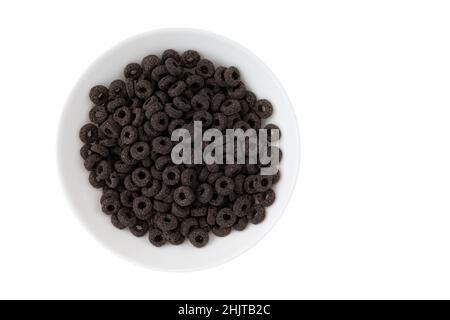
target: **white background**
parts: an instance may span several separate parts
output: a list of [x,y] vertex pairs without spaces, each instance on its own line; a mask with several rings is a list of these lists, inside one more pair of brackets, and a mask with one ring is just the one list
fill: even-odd
[[[145,1],[2,1],[0,5],[0,115],[1,167],[0,186],[0,298],[192,298],[450,298],[450,3],[443,1]],[[296,110],[301,133],[302,155],[298,184],[288,209],[273,230],[255,247],[237,259],[213,269],[192,273],[172,273],[156,272],[128,263],[102,247],[80,224],[67,203],[61,188],[56,166],[56,140],[58,122],[67,96],[80,75],[95,58],[112,46],[132,35],[160,27],[195,27],[219,33],[244,45],[265,61],[284,85]]]

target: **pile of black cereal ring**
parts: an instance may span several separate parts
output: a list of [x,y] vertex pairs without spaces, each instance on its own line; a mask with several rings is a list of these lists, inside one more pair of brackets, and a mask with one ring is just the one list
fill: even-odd
[[[89,172],[89,182],[93,187],[102,189],[101,204],[102,211],[111,217],[112,224],[119,229],[127,229],[138,238],[148,234],[150,242],[158,247],[168,243],[175,245],[183,243],[186,237],[196,247],[203,247],[208,243],[210,230],[215,236],[226,237],[232,230],[243,231],[249,223],[258,224],[265,219],[265,209],[275,201],[275,193],[271,187],[280,180],[280,172],[270,176],[260,174],[261,164],[190,164],[174,165],[170,154],[174,143],[171,139],[171,133],[178,128],[192,129],[193,121],[202,121],[203,130],[213,128],[223,131],[233,128],[262,128],[262,123],[272,115],[273,108],[270,102],[264,99],[258,100],[241,80],[239,70],[234,67],[215,67],[211,61],[202,58],[197,51],[189,50],[181,54],[169,48],[161,56],[151,55],[144,58],[141,63],[129,63],[124,70],[125,80],[118,79],[111,82],[109,86],[97,85],[90,90],[89,97],[94,105],[89,113],[90,122],[82,127],[79,135],[83,145],[80,151],[85,167]],[[263,128],[278,129],[276,125],[268,124]]]

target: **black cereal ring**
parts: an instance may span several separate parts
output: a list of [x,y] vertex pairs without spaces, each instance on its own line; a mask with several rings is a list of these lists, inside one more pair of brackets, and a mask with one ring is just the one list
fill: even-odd
[[204,78],[198,75],[191,75],[186,78],[185,82],[187,86],[187,89],[191,90],[194,94],[195,93],[201,90],[204,86],[205,83]]
[[240,194],[244,193],[244,184],[245,178],[246,178],[244,174],[238,174],[234,179],[235,188],[234,191],[235,193]]
[[150,81],[146,80],[139,80],[135,85],[135,92],[137,97],[141,99],[147,99],[151,96],[154,91],[154,87]]
[[177,82],[172,84],[170,88],[168,89],[168,93],[170,97],[175,97],[179,96],[186,90],[187,86],[187,84],[183,81],[177,81]]
[[150,150],[150,149],[149,145],[145,142],[137,142],[133,144],[130,149],[130,153],[133,158],[137,160],[142,160],[149,156]]
[[211,112],[217,112],[219,111],[221,106],[226,99],[226,96],[222,93],[218,93],[214,95],[211,100]]
[[145,235],[148,232],[149,226],[147,221],[139,219],[137,219],[135,224],[133,226],[129,227],[130,232],[135,236],[137,237],[141,237]]
[[241,119],[240,114],[238,113],[237,113],[227,116],[227,128],[234,128],[234,127]]
[[250,108],[248,104],[245,100],[241,99],[242,100],[239,100],[241,106],[241,110],[239,114],[240,114],[242,118],[243,117],[249,113],[250,112]]
[[119,97],[110,101],[106,104],[106,111],[112,114],[117,109],[124,106],[127,106],[127,100],[121,97]]
[[172,134],[175,130],[180,129],[185,125],[185,121],[182,119],[172,119],[174,120],[170,121],[167,129],[170,134],[172,135]]
[[259,116],[255,113],[253,112],[251,112],[247,114],[243,119],[245,121],[254,129],[260,129],[261,127],[261,120]]
[[144,74],[148,76],[150,76],[153,69],[162,63],[159,57],[155,55],[149,55],[145,57],[144,57],[141,63],[143,70]]
[[103,178],[102,180],[97,174],[96,171],[91,171],[89,175],[89,176],[88,180],[92,187],[99,189],[104,187],[105,186],[105,182]]
[[249,212],[253,204],[251,197],[247,195],[245,195],[238,197],[234,202],[233,206],[233,210],[234,214],[238,217],[242,217],[246,216]]
[[150,170],[152,178],[158,180],[162,181],[162,171],[156,169],[156,167],[151,167]]
[[119,200],[111,197],[108,197],[103,200],[101,204],[102,206],[102,211],[106,214],[108,215],[115,214],[118,212],[121,207]]
[[214,92],[208,88],[205,87],[203,88],[199,91],[198,90],[197,94],[203,95],[207,97],[211,100],[215,94],[217,92]]
[[258,175],[257,178],[255,188],[257,192],[264,192],[270,189],[272,185],[272,180],[271,176],[267,175]]
[[157,90],[154,94],[159,100],[162,104],[166,104],[166,103],[170,102],[170,98],[166,92],[159,90]]
[[140,108],[136,108],[132,109],[131,114],[131,125],[135,127],[137,127],[141,126],[144,120],[145,116],[143,109],[139,107]]
[[111,222],[113,226],[120,230],[122,230],[126,228],[126,226],[122,224],[119,220],[117,216],[117,214],[112,214],[111,217]]
[[96,174],[96,178],[100,180],[104,180],[108,178],[112,170],[111,165],[108,161],[104,160],[101,160],[96,166],[95,172]]
[[126,175],[123,179],[123,184],[125,188],[125,189],[130,191],[135,192],[139,190],[139,188],[133,181],[131,175]]
[[197,189],[197,198],[200,202],[204,204],[208,204],[211,199],[213,195],[213,188],[210,184],[206,183],[203,183],[199,185]]
[[135,100],[133,101],[134,103],[133,107],[136,107],[137,101],[139,101],[139,99],[135,99],[134,98],[136,97],[135,90],[135,80],[131,79],[126,79],[125,82],[127,95],[129,99],[133,99]]
[[164,107],[157,97],[153,96],[152,96],[144,102],[142,110],[143,108],[145,115],[146,119],[150,119],[152,115],[156,113],[157,112],[162,111]]
[[233,127],[235,129],[240,129],[244,131],[244,132],[252,127],[246,122],[242,120],[240,120],[236,122]]
[[228,177],[224,176],[219,178],[218,178],[215,183],[215,189],[218,194],[224,196],[226,196],[232,193],[234,189],[234,183],[232,179]]
[[177,78],[171,75],[167,75],[163,77],[158,81],[158,86],[161,90],[166,91],[177,81]]
[[167,198],[171,196],[173,191],[170,186],[167,185],[163,183],[161,189],[157,195],[155,197],[156,200],[160,200],[164,201]]
[[79,134],[80,140],[84,143],[92,143],[96,141],[98,137],[98,129],[96,125],[88,123],[90,124],[85,124],[80,130]]
[[115,191],[117,190],[110,189],[106,187],[105,187],[103,191],[103,193],[100,199],[101,204],[106,198],[110,197],[118,200],[120,196],[119,192]]
[[276,198],[276,196],[275,192],[271,189],[270,189],[265,192],[255,194],[255,200],[260,204],[265,207],[271,206],[274,202]]
[[96,153],[100,155],[105,158],[108,157],[109,153],[109,149],[106,147],[98,143],[95,143],[91,145],[90,150],[94,153]]
[[113,100],[117,98],[121,98],[126,97],[126,85],[124,81],[119,79],[118,80],[114,80],[109,86],[108,92],[109,90],[109,99]]
[[112,119],[108,119],[100,125],[100,131],[108,138],[117,139],[119,136],[121,131],[121,127],[113,120]]
[[197,219],[193,218],[194,217],[189,217],[181,222],[180,227],[180,231],[183,236],[187,237],[189,234],[191,229],[194,228],[198,227],[198,224]]
[[142,74],[143,73],[143,69],[140,64],[136,63],[129,63],[124,69],[124,74],[125,78],[127,78],[135,80],[139,78]]
[[96,105],[98,106],[107,102],[109,94],[109,89],[102,85],[98,85],[91,88],[89,93],[89,97],[92,102]]
[[206,223],[207,221],[208,225],[213,226],[216,224],[217,208],[218,207],[210,206],[208,209],[206,219]]
[[271,116],[273,112],[273,107],[271,103],[267,100],[265,99],[261,99],[256,102],[254,108],[255,111],[260,118],[265,119]]
[[154,200],[153,203],[153,210],[160,213],[166,213],[170,212],[171,208],[171,205],[168,203],[161,201],[157,200]]
[[215,70],[214,65],[210,60],[205,59],[201,59],[197,64],[197,65],[195,68],[195,73],[199,75],[206,79],[209,78],[214,75]]
[[150,228],[149,231],[149,239],[150,243],[157,247],[160,247],[166,243],[166,239],[164,238],[163,233],[162,231],[156,228]]
[[244,181],[244,189],[246,193],[253,194],[257,192],[257,176],[255,175],[250,175],[249,177],[248,175]]
[[223,172],[219,171],[220,172],[214,172],[209,174],[207,179],[207,183],[211,185],[211,186],[215,185],[215,181],[216,182],[218,178],[222,177],[224,175]]
[[265,208],[261,205],[259,204],[257,204],[252,207],[248,216],[249,219],[252,224],[258,224],[262,222],[265,218],[266,214],[265,212]]
[[224,71],[224,79],[226,83],[229,87],[235,87],[239,85],[240,83],[240,73],[238,69],[236,67],[232,66],[231,66]]
[[132,165],[129,165],[122,161],[123,160],[119,160],[114,163],[114,169],[119,173],[127,173],[131,171],[133,167]]
[[166,59],[164,63],[168,72],[173,76],[178,77],[182,74],[183,70],[183,69],[178,61],[171,57],[167,59]]
[[115,110],[114,114],[113,115],[113,120],[121,126],[124,126],[130,123],[131,121],[131,113],[129,108],[124,106]]
[[164,237],[170,244],[175,245],[179,245],[183,243],[185,239],[185,237],[178,231],[180,230],[173,230],[169,231],[163,231],[163,235]]
[[170,214],[160,214],[155,222],[157,227],[163,231],[170,231],[176,229],[178,226],[178,221],[176,217],[174,215]]
[[172,186],[178,184],[180,180],[180,171],[177,166],[170,166],[166,168],[165,168],[163,172],[163,182],[164,184]]
[[92,154],[93,153],[91,149],[91,144],[84,144],[80,149],[80,154],[83,160],[86,160],[88,156]]
[[229,100],[224,101],[220,108],[220,111],[224,114],[228,116],[236,114],[240,112],[241,108],[239,101],[231,99],[227,99]]
[[167,166],[171,164],[171,157],[167,155],[165,156],[158,156],[158,157],[155,162],[155,166],[157,170],[163,171]]
[[[143,101],[140,99],[136,97],[132,97],[134,98],[131,98],[131,104],[129,103],[130,110],[131,109],[141,108],[143,105]],[[134,89],[134,84],[133,87]]]
[[152,207],[153,207],[152,203],[150,199],[144,196],[138,196],[140,197],[136,197],[133,201],[133,210],[137,218],[144,220],[149,218],[152,214]]
[[95,166],[103,159],[99,154],[93,153],[92,153],[85,159],[84,163],[84,167],[89,171],[90,171],[94,170]]
[[145,187],[141,189],[142,195],[143,195],[149,198],[153,198],[154,197],[161,191],[162,185],[161,181],[155,179],[150,182],[150,186],[149,187]]
[[225,166],[224,173],[225,176],[232,178],[236,177],[242,170],[243,169],[243,165],[237,164],[230,164]]
[[171,58],[175,59],[175,61],[179,62],[181,61],[181,57],[179,53],[176,50],[172,49],[166,49],[162,54],[162,59],[164,62],[168,59]]
[[257,100],[256,95],[252,92],[248,90],[247,90],[244,98],[245,100],[248,104],[250,108],[253,108]]
[[245,170],[247,174],[251,175],[255,175],[259,173],[260,171],[260,169],[258,165],[254,164],[246,164],[245,166]]
[[136,193],[133,192],[128,190],[123,190],[125,191],[120,192],[120,201],[123,206],[128,208],[132,208],[134,199],[137,197]]
[[210,128],[213,122],[213,117],[210,113],[205,110],[198,110],[200,111],[196,111],[193,115],[193,120],[202,122],[202,128],[205,129]]
[[153,129],[159,132],[166,130],[168,126],[169,122],[169,118],[167,114],[164,112],[160,111],[153,114],[150,119],[150,124]]
[[168,74],[168,72],[165,66],[166,65],[159,65],[154,68],[151,73],[151,78],[152,80],[157,82],[163,77]]
[[212,163],[214,164],[207,164],[206,167],[210,173],[212,173],[219,172],[222,168],[220,164]]
[[181,207],[177,204],[174,202],[173,204],[172,202],[171,213],[178,218],[183,219],[189,216],[190,212],[190,211],[189,207]]
[[154,150],[160,154],[164,154],[162,155],[168,154],[171,152],[172,148],[172,142],[169,137],[159,136],[161,137],[156,137],[156,138],[152,140],[152,146],[153,150]]
[[211,231],[212,231],[213,234],[219,237],[224,237],[230,234],[232,230],[231,227],[222,227],[214,226]]
[[239,85],[233,88],[228,88],[227,91],[229,98],[235,99],[240,100],[238,99],[242,99],[246,96],[247,90],[244,84],[241,82]]
[[175,189],[173,196],[175,202],[180,206],[184,207],[188,206],[194,202],[195,198],[195,194],[193,190],[189,187],[187,186],[182,186]]
[[178,119],[182,117],[183,116],[183,112],[182,111],[175,108],[172,103],[167,103],[166,105],[165,103],[164,111],[170,118],[174,119]]
[[217,212],[216,221],[217,225],[224,228],[233,226],[236,221],[236,216],[231,209],[227,208],[223,208]]
[[107,118],[108,117],[108,113],[105,106],[103,105],[97,105],[92,108],[89,113],[89,117],[90,121],[98,125],[99,125],[104,122]]
[[208,110],[210,105],[210,100],[207,96],[200,94],[195,94],[191,100],[191,105],[194,111],[204,110]]
[[226,69],[225,67],[219,66],[215,71],[214,75],[214,79],[219,86],[222,87],[226,87],[227,85],[225,80],[224,73]]
[[110,188],[114,189],[117,188],[120,182],[120,177],[119,179],[118,173],[113,171],[105,181],[106,185]]
[[[148,138],[148,139],[144,141],[149,142],[153,139],[153,138],[159,136],[161,133],[161,131],[155,130],[152,125],[150,121],[146,121],[143,126],[144,127],[139,128],[141,129],[143,128],[143,130]],[[143,139],[141,138],[141,140],[145,140]]]
[[195,170],[191,168],[185,168],[181,173],[181,184],[187,186],[191,187],[196,186],[197,182],[197,174]]
[[181,59],[182,65],[187,68],[194,68],[200,60],[200,55],[197,51],[193,50],[187,50],[182,54]]
[[120,155],[120,159],[126,164],[130,166],[133,166],[138,163],[138,160],[132,157],[131,152],[131,147],[129,146],[125,146],[121,151]]
[[220,206],[224,204],[225,202],[225,197],[219,194],[215,191],[214,191],[213,195],[210,201],[210,204],[214,206]]
[[120,140],[123,145],[131,145],[136,142],[136,141],[138,137],[138,131],[135,127],[131,126],[126,126],[122,128],[120,135]]
[[189,111],[191,108],[190,102],[184,97],[175,97],[173,100],[173,105],[179,110],[185,112]]
[[132,173],[132,179],[135,185],[139,187],[144,187],[148,185],[150,183],[151,179],[151,175],[149,171],[145,168],[141,167],[137,167]]
[[[219,92],[220,92],[221,89],[213,78],[210,78],[205,81],[205,88],[210,91],[209,97],[212,99],[213,96]],[[206,92],[205,90],[204,92]]]
[[192,208],[190,211],[190,215],[193,217],[202,217],[207,215],[207,207],[200,207],[196,208]]
[[202,167],[199,173],[198,172],[197,180],[202,183],[207,181],[207,179],[210,173],[208,169],[206,167]]
[[136,217],[132,211],[128,208],[122,208],[118,211],[117,216],[117,217],[119,221],[123,226],[127,227],[131,227],[135,225],[137,220]]
[[198,248],[204,247],[208,242],[209,241],[209,237],[208,232],[205,231],[205,230],[198,228],[193,230],[189,233],[189,240],[193,246],[197,247]]
[[228,122],[227,116],[222,113],[214,113],[213,116],[213,120],[212,127],[221,131],[225,130],[227,126],[227,120]]
[[248,222],[248,218],[246,217],[240,217],[242,218],[238,218],[236,223],[234,224],[233,229],[237,231],[242,231],[247,228]]

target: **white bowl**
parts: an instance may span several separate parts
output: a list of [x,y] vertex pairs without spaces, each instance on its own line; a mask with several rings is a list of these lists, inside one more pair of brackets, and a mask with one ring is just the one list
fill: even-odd
[[[299,134],[297,123],[293,108],[283,87],[265,64],[248,50],[235,42],[221,36],[204,31],[188,29],[163,29],[145,33],[122,42],[105,53],[91,65],[76,84],[68,99],[63,112],[59,129],[58,152],[59,168],[64,188],[76,214],[96,238],[107,247],[129,260],[154,269],[170,271],[191,271],[219,265],[239,255],[256,244],[274,225],[282,214],[292,194],[297,178],[300,157]],[[188,49],[198,50],[202,56],[211,60],[217,65],[235,65],[240,69],[242,77],[248,86],[258,97],[270,100],[274,106],[274,114],[270,122],[276,123],[281,128],[282,136],[280,145],[283,151],[283,158],[281,162],[281,180],[276,186],[276,202],[268,209],[265,221],[258,225],[250,225],[242,232],[235,231],[226,237],[221,238],[211,235],[208,245],[200,249],[194,247],[187,241],[179,246],[166,245],[160,248],[153,247],[149,242],[147,237],[137,238],[127,231],[120,231],[111,225],[109,217],[101,212],[99,201],[101,191],[91,187],[88,181],[88,174],[83,165],[79,150],[82,145],[78,137],[80,127],[88,121],[88,112],[91,106],[88,96],[89,89],[96,84],[108,85],[114,79],[122,78],[123,67],[131,61],[140,62],[143,57],[149,54],[160,54],[168,47],[181,52]]]

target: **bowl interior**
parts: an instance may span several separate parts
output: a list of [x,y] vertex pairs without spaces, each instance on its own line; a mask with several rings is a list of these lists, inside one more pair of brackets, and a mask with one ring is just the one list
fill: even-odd
[[[77,215],[94,236],[107,247],[130,260],[155,269],[178,271],[196,270],[220,264],[240,254],[254,245],[271,229],[283,212],[291,195],[296,182],[300,155],[298,130],[294,111],[284,90],[272,73],[255,55],[236,43],[221,36],[199,30],[181,29],[166,29],[146,33],[132,38],[112,48],[92,64],[82,76],[71,93],[64,109],[60,125],[58,147],[58,159],[61,178],[68,197]],[[242,78],[250,89],[260,98],[266,98],[274,104],[274,114],[270,120],[281,128],[282,136],[280,144],[283,153],[283,158],[280,166],[282,178],[275,188],[277,199],[273,205],[267,209],[266,221],[258,225],[250,225],[242,232],[234,231],[227,237],[221,238],[211,235],[210,242],[206,247],[199,249],[193,247],[187,241],[179,246],[168,245],[161,248],[154,248],[148,241],[147,237],[137,238],[127,231],[120,231],[112,226],[108,217],[101,212],[99,200],[102,191],[92,188],[88,182],[88,174],[83,165],[78,151],[82,145],[78,137],[79,128],[88,121],[88,112],[91,106],[88,96],[89,89],[96,84],[108,85],[112,80],[123,78],[123,67],[131,61],[140,62],[143,57],[149,54],[160,54],[169,47],[181,52],[188,49],[198,50],[202,56],[211,60],[217,65],[235,65],[240,69]]]

